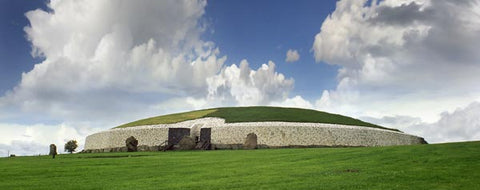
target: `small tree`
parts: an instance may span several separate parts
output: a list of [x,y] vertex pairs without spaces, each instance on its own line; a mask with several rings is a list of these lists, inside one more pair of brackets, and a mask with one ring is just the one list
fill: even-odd
[[68,141],[65,145],[64,150],[70,152],[70,153],[74,152],[77,147],[78,147],[77,142],[76,140],[72,140]]

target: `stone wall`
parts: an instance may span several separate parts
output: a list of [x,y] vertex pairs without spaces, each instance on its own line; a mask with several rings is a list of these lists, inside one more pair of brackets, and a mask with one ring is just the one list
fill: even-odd
[[168,140],[168,128],[191,128],[191,136],[198,135],[201,128],[211,128],[211,144],[218,148],[231,148],[243,144],[248,133],[255,133],[258,138],[258,144],[262,147],[322,146],[380,146],[401,145],[420,144],[425,143],[423,138],[395,131],[366,127],[330,124],[314,123],[280,122],[256,122],[234,123],[225,123],[223,119],[217,118],[204,118],[172,124],[155,125],[113,129],[90,135],[86,139],[85,150],[105,149],[121,147],[125,147],[125,141],[128,137],[133,136],[139,141],[139,146],[158,146]]
[[140,128],[134,127],[127,130],[118,130],[114,129],[97,133],[91,135],[86,138],[85,147],[86,150],[95,149],[116,148],[125,146],[125,141],[128,137],[133,136],[138,140],[138,146],[144,145],[149,146],[157,146],[161,144],[168,139],[168,128],[158,127],[153,128],[151,127],[142,127]]
[[258,144],[270,147],[308,146],[384,146],[399,145],[420,144],[424,143],[423,138],[418,137],[399,132],[373,128],[353,126],[329,124],[311,123],[268,122],[260,123],[241,123],[229,124],[212,128],[212,143],[220,147],[224,147],[221,145],[229,145],[242,144],[248,133],[256,133],[258,140]]
[[224,123],[224,119],[214,118],[205,118],[201,119],[193,120],[172,124],[166,124],[143,126],[123,128],[117,128],[104,131],[90,135],[86,137],[85,145],[84,149],[86,150],[105,149],[123,147],[125,146],[125,141],[128,137],[133,136],[139,141],[137,146],[158,146],[168,140],[168,128],[191,128],[191,135],[195,135],[199,134],[200,129],[204,123],[208,123],[215,126],[220,125]]

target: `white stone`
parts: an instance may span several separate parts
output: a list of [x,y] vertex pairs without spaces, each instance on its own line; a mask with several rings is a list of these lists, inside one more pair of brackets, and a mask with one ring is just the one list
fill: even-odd
[[191,136],[198,135],[201,128],[211,128],[211,144],[216,145],[243,144],[248,133],[255,133],[258,138],[258,144],[272,147],[295,146],[384,146],[399,145],[422,144],[423,138],[395,131],[383,129],[360,126],[318,123],[282,122],[253,122],[225,123],[225,120],[221,118],[203,118],[171,124],[163,124],[142,126],[123,128],[116,128],[90,135],[86,139],[85,150],[112,148],[121,147],[125,146],[125,139],[133,135],[139,141],[139,145],[157,146],[168,140],[168,128],[191,128]]

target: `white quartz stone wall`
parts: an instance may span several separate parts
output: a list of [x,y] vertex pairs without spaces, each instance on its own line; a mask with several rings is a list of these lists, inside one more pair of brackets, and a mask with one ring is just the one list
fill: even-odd
[[227,124],[223,126],[219,126],[212,128],[212,144],[243,144],[248,133],[256,133],[258,144],[265,145],[272,147],[293,146],[381,146],[400,145],[419,144],[424,141],[419,137],[395,131],[364,127],[343,125],[312,123],[273,122],[253,122],[249,123],[241,123]]
[[248,132],[257,134],[258,144],[272,147],[295,146],[381,146],[400,145],[419,144],[423,142],[422,138],[399,132],[388,130],[357,126],[315,123],[279,122],[256,122],[234,123],[225,123],[223,119],[217,118],[204,118],[172,124],[166,124],[134,127],[113,129],[90,135],[86,139],[85,150],[125,147],[125,141],[128,137],[133,136],[139,141],[139,145],[157,146],[165,142],[168,138],[168,128],[191,128],[191,136],[198,135],[201,128],[211,128],[211,143],[215,145],[220,145],[243,144]]
[[104,131],[87,136],[85,144],[85,150],[101,149],[109,148],[126,147],[125,141],[128,137],[133,136],[138,140],[139,146],[143,145],[150,146],[158,146],[165,142],[168,138],[168,128],[191,128],[191,135],[198,135],[200,129],[205,122],[211,125],[219,125],[224,124],[224,119],[216,118],[204,118],[200,119],[181,122],[173,124],[164,124],[143,126],[122,128],[117,128]]
[[110,130],[97,133],[91,135],[86,138],[85,148],[86,150],[95,149],[102,149],[109,148],[124,147],[126,146],[125,141],[128,137],[133,136],[137,139],[139,143],[138,145],[157,146],[159,145],[168,139],[168,128],[158,127],[141,127],[139,128],[135,127],[127,130]]

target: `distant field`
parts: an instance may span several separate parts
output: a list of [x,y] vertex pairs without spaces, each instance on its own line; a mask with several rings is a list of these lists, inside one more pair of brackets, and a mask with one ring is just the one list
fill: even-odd
[[461,143],[365,148],[330,148],[284,149],[234,150],[210,151],[159,152],[82,154],[60,155],[55,160],[47,156],[6,158],[0,158],[0,189],[143,189],[480,189],[480,142],[465,142]]
[[330,113],[306,109],[292,108],[270,107],[257,106],[255,107],[232,107],[218,108],[179,113],[154,117],[140,120],[118,126],[120,128],[144,125],[165,124],[174,123],[189,120],[207,117],[215,117],[224,118],[227,123],[246,122],[276,121],[295,122],[331,123],[335,124],[354,125],[395,130],[397,129],[391,129],[380,126],[349,117]]

